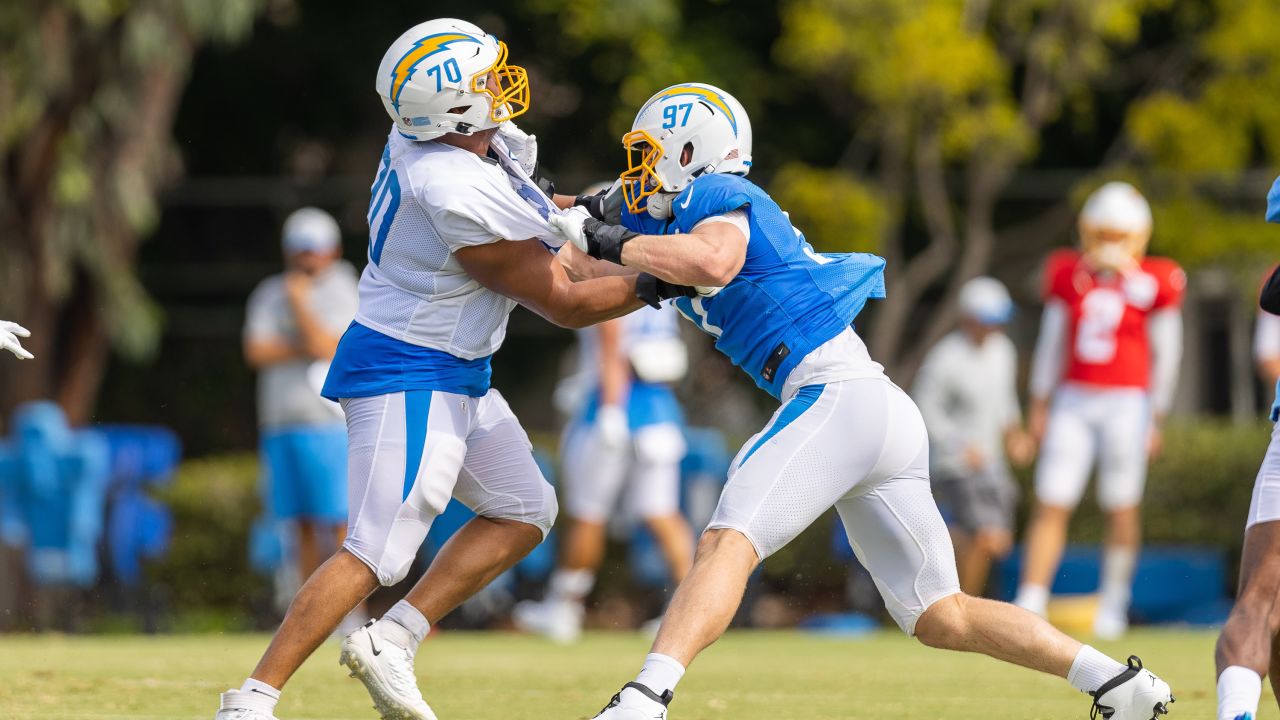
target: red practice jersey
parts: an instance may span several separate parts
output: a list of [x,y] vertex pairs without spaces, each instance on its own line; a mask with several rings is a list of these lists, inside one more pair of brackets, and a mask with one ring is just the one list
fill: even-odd
[[1077,250],[1059,250],[1050,255],[1045,268],[1044,293],[1046,300],[1055,299],[1065,303],[1068,313],[1068,340],[1063,380],[1105,386],[1148,388],[1150,383],[1151,352],[1146,320],[1156,310],[1180,307],[1186,284],[1185,274],[1176,262],[1166,258],[1147,257],[1140,261],[1139,271],[1124,275],[1091,270]]

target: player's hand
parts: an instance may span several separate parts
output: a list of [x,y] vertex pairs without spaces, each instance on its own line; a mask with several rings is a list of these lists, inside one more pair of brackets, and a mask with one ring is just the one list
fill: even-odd
[[512,157],[530,177],[534,177],[537,167],[537,145],[536,136],[525,133],[513,121],[505,121],[498,125],[498,135],[502,137],[509,150]]
[[963,452],[962,458],[965,465],[971,470],[976,472],[982,470],[987,464],[987,460],[983,451],[976,445],[967,445]]
[[624,409],[616,405],[601,405],[598,410],[596,418],[596,424],[599,441],[608,448],[615,449],[622,447],[628,441],[630,433],[627,415]]
[[1047,425],[1049,410],[1049,400],[1046,398],[1033,398],[1030,407],[1028,414],[1028,428],[1033,439],[1037,445],[1043,442]]
[[20,359],[33,359],[34,355],[22,347],[19,338],[25,338],[30,337],[30,331],[16,323],[5,321],[0,321],[0,350],[7,350]]
[[571,244],[581,252],[589,254],[588,243],[583,227],[585,221],[591,219],[589,213],[581,207],[573,207],[560,214],[551,214],[548,218],[548,222],[555,235],[565,242]]
[[1149,460],[1155,460],[1161,453],[1163,449],[1163,438],[1162,431],[1158,422],[1153,422],[1148,432],[1147,445],[1147,452]]
[[591,257],[622,265],[621,255],[624,244],[639,234],[619,225],[612,225],[593,218],[582,207],[573,207],[561,214],[549,216],[548,221],[554,233],[565,241],[571,243]]
[[649,273],[638,273],[636,284],[636,296],[650,306],[654,308],[661,308],[661,301],[678,297],[696,297],[699,293],[699,289],[690,286],[679,285],[665,281]]
[[312,283],[311,278],[303,272],[295,271],[290,271],[285,273],[283,280],[285,293],[288,300],[295,305],[303,305],[306,303]]
[[620,225],[623,200],[621,189],[622,185],[620,180],[616,180],[611,186],[593,195],[580,195],[575,198],[573,205],[583,207],[594,218],[610,224]]
[[1020,428],[1017,428],[1006,434],[1006,452],[1012,464],[1019,468],[1029,466],[1034,458],[1036,450],[1036,442],[1030,433]]

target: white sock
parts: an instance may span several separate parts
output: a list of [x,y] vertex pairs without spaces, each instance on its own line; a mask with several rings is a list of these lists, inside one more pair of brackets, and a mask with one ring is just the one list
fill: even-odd
[[1132,584],[1138,552],[1131,548],[1109,548],[1104,551],[1099,596],[1099,605],[1103,610],[1120,613],[1127,613],[1130,602]]
[[660,695],[667,691],[673,691],[679,681],[685,672],[685,667],[674,658],[660,653],[649,653],[646,658],[641,670],[637,677],[636,682],[645,686]]
[[1023,583],[1019,587],[1013,604],[1028,610],[1043,617],[1046,613],[1049,596],[1049,588],[1042,585],[1027,583]]
[[1256,716],[1262,690],[1262,679],[1259,674],[1248,668],[1233,665],[1223,670],[1217,681],[1218,709],[1217,716],[1219,720],[1232,720],[1245,713]]
[[265,711],[272,714],[281,696],[281,691],[267,684],[252,678],[247,678],[239,690],[243,693],[248,693],[254,707],[244,709],[256,709]]
[[547,599],[551,601],[581,603],[590,592],[594,584],[595,573],[587,569],[562,569],[558,568],[553,573],[549,581]]
[[1106,682],[1117,676],[1126,669],[1125,665],[1105,655],[1088,645],[1083,645],[1074,660],[1067,676],[1068,681],[1074,688],[1086,693],[1092,693],[1102,686]]
[[381,633],[388,641],[408,651],[415,655],[420,644],[430,631],[430,624],[423,614],[408,602],[402,599],[384,614],[379,623]]

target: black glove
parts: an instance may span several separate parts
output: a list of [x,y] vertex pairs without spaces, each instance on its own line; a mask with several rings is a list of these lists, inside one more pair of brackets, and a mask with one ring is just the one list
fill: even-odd
[[652,307],[659,308],[662,300],[680,297],[694,297],[698,294],[692,286],[678,285],[662,280],[651,274],[642,272],[637,276],[636,285],[636,297]]
[[596,219],[615,225],[621,224],[622,194],[618,186],[612,186],[597,193],[589,195],[580,195],[575,198],[574,205],[584,207],[590,215]]
[[1277,266],[1265,283],[1260,295],[1259,304],[1264,311],[1274,314],[1280,314],[1280,266]]
[[555,182],[550,178],[544,175],[542,175],[535,178],[536,185],[546,194],[548,198],[553,198],[555,194]]
[[587,241],[587,254],[593,258],[600,259],[622,265],[621,254],[624,243],[640,235],[620,225],[609,224],[594,218],[589,218],[583,221],[582,227],[584,236]]

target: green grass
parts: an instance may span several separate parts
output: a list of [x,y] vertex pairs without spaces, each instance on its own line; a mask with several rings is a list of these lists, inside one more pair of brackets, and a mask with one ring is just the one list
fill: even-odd
[[[889,631],[861,639],[834,639],[789,632],[734,632],[706,652],[691,669],[679,688],[672,716],[675,720],[749,719],[788,720],[916,718],[934,720],[1088,718],[1088,701],[1061,680],[1002,665],[987,658],[929,650]],[[48,637],[0,636],[0,719],[127,718],[212,718],[220,691],[241,682],[268,640],[260,635],[149,636]],[[419,655],[418,674],[425,693],[442,720],[570,720],[592,716],[638,668],[648,643],[635,634],[591,634],[579,646],[559,647],[534,638],[496,633],[447,633],[430,638]],[[1213,633],[1200,631],[1137,631],[1121,644],[1098,646],[1116,656],[1137,653],[1173,685],[1177,699],[1173,719],[1214,717]],[[355,719],[375,717],[362,687],[337,665],[337,646],[332,642],[324,646],[289,684],[278,712],[282,720],[306,718]],[[1261,718],[1278,717],[1268,690]]]

